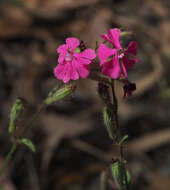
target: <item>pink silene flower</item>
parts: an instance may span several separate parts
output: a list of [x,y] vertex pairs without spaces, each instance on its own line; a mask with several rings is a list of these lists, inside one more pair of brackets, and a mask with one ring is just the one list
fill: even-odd
[[138,46],[137,42],[133,41],[130,42],[127,49],[123,50],[119,40],[120,36],[120,30],[116,28],[114,29],[112,29],[108,30],[108,34],[104,34],[100,36],[113,45],[113,48],[109,48],[103,43],[101,43],[98,49],[98,56],[100,60],[100,64],[102,67],[102,73],[114,79],[118,79],[122,74],[126,79],[127,75],[127,70],[131,68],[136,62],[139,62],[139,59],[135,58],[135,57],[137,53]]
[[92,49],[88,48],[81,52],[79,52],[79,49],[75,49],[80,45],[80,41],[76,38],[72,38],[66,38],[66,44],[60,45],[57,50],[58,54],[59,52],[58,65],[55,67],[54,72],[55,77],[61,80],[63,80],[64,83],[67,83],[70,79],[75,80],[79,79],[79,75],[82,78],[86,78],[89,74],[90,70],[89,65],[91,62],[96,56],[95,51]]

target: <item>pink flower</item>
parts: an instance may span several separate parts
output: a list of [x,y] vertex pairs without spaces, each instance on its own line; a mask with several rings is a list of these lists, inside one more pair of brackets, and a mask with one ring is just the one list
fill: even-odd
[[114,79],[116,79],[120,77],[121,73],[121,69],[119,63],[119,59],[117,50],[115,49],[108,48],[105,44],[101,43],[98,49],[98,56],[100,60],[100,64],[102,67],[102,72],[103,74],[108,76]]
[[102,34],[101,37],[110,43],[117,49],[121,49],[122,48],[120,43],[119,40],[120,34],[120,30],[116,28],[108,30],[108,34]]
[[91,62],[96,56],[95,51],[89,48],[81,52],[78,52],[81,50],[77,47],[80,45],[80,41],[76,38],[67,38],[66,40],[66,44],[60,45],[57,51],[59,54],[58,62],[59,64],[55,67],[54,72],[55,77],[61,80],[63,80],[64,83],[67,83],[70,79],[75,80],[79,79],[79,75],[82,78],[86,78],[89,74],[89,65]]
[[136,62],[138,62],[140,61],[136,58],[134,57],[136,56],[138,47],[137,42],[130,42],[128,48],[125,50],[123,50],[121,45],[119,41],[120,34],[120,30],[116,28],[114,29],[110,29],[108,32],[108,34],[104,34],[100,36],[105,39],[107,41],[112,44],[113,48],[112,49],[107,47],[105,44],[101,43],[98,49],[98,56],[100,60],[100,64],[102,67],[102,73],[114,79],[118,79],[122,74],[126,79],[127,75],[127,70],[133,66]]

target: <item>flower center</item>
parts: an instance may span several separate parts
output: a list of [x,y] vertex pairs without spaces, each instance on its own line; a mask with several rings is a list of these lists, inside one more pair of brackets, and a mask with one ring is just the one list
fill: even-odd
[[124,53],[121,53],[119,56],[119,57],[121,60],[124,55]]
[[73,56],[72,55],[71,53],[67,53],[65,57],[65,61],[68,61],[66,62],[72,61]]

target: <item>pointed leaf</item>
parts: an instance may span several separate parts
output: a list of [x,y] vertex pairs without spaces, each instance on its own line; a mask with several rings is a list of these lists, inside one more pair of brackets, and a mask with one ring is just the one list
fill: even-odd
[[124,135],[120,141],[119,143],[121,146],[124,142],[124,141],[128,139],[128,135]]
[[35,152],[36,151],[35,146],[29,139],[23,138],[24,139],[20,139],[20,143],[22,143],[26,145],[31,151],[32,149],[32,152]]
[[18,98],[14,104],[11,109],[10,116],[10,120],[9,127],[8,129],[10,134],[13,133],[14,129],[15,131],[16,123],[17,119],[19,118],[24,108],[22,100],[19,98]]

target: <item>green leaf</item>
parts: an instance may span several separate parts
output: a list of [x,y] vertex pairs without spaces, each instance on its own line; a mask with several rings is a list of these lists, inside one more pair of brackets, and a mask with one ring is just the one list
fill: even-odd
[[12,134],[15,129],[16,125],[16,122],[19,117],[20,116],[22,112],[24,107],[21,99],[18,98],[14,104],[11,109],[10,116],[10,120],[9,127],[8,129],[10,134]]
[[104,123],[105,125],[110,138],[113,140],[115,140],[116,136],[115,138],[115,129],[113,125],[112,124],[112,114],[110,110],[109,110],[107,106],[105,106],[103,111],[103,115]]
[[129,171],[127,169],[126,174],[126,175],[128,186],[131,182],[131,175]]
[[122,170],[121,172],[121,170],[120,161],[116,161],[118,162],[113,163],[111,166],[112,175],[115,182],[118,188],[118,189],[122,189],[121,186],[122,188],[121,180],[122,176],[121,178],[122,173],[121,175]]
[[[126,186],[126,182],[127,180],[127,185],[129,186],[131,182],[131,175],[129,171],[125,169],[122,169],[120,161],[116,161],[118,162],[113,163],[111,166],[112,175],[115,182],[119,190],[124,189],[124,187]],[[126,176],[126,181],[125,179]]]
[[32,152],[35,152],[36,151],[35,146],[29,139],[23,138],[24,139],[20,139],[20,143],[22,143],[26,145],[31,151],[32,149]]
[[128,139],[128,135],[124,135],[126,136],[123,136],[119,143],[121,146],[124,142],[124,141]]

